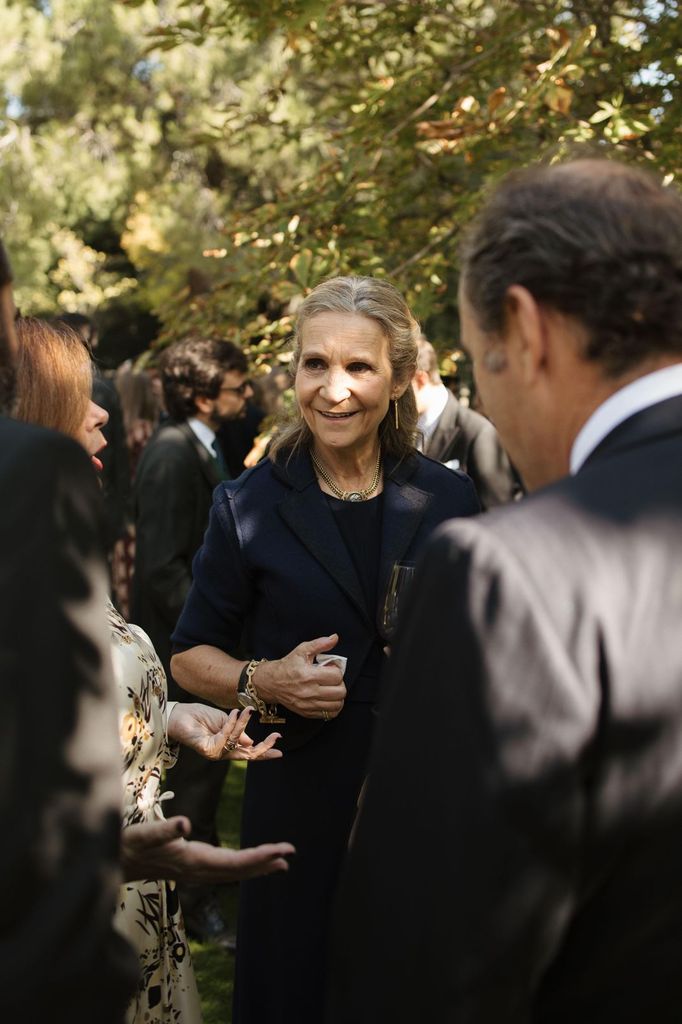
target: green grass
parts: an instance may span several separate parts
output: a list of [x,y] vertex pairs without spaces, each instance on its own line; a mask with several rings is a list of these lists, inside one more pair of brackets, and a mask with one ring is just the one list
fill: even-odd
[[[205,1024],[231,1024],[231,1009],[233,985],[234,956],[212,945],[191,942],[192,957],[200,995]],[[245,763],[233,762],[229,769],[218,814],[218,830],[223,845],[239,847],[239,827],[245,775]],[[236,927],[238,899],[238,885],[222,886],[221,905],[226,919],[232,928]]]

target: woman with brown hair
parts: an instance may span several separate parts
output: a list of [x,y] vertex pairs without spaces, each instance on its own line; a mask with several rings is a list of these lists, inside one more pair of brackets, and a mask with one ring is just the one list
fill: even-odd
[[[476,513],[478,502],[470,479],[423,458],[415,449],[416,407],[410,383],[416,364],[419,329],[399,291],[385,280],[344,276],[321,283],[304,299],[298,314],[292,364],[296,402],[295,415],[279,434],[267,459],[217,490],[204,546],[194,562],[194,582],[175,634],[174,677],[187,689],[225,707],[248,706],[259,710],[261,723],[278,722],[287,755],[268,772],[248,766],[241,836],[250,842],[274,830],[296,842],[298,854],[287,879],[248,883],[240,889],[234,1024],[318,1024],[322,1019],[327,934],[330,908],[366,768],[386,642],[381,626],[381,607],[394,562],[414,559],[436,526],[450,517]],[[317,659],[331,651],[346,660],[345,670]],[[423,696],[415,679],[415,704]]]
[[[256,850],[231,851],[185,840],[190,824],[182,817],[165,823],[161,805],[160,783],[163,771],[174,764],[178,742],[190,747],[209,759],[277,759],[281,753],[272,747],[278,736],[274,732],[255,745],[244,731],[249,714],[226,713],[202,704],[176,704],[167,702],[165,674],[147,635],[137,627],[126,623],[109,601],[107,611],[111,635],[114,672],[119,694],[119,727],[123,758],[124,816],[122,840],[123,868],[128,881],[120,888],[116,924],[137,950],[141,968],[141,982],[127,1015],[128,1024],[198,1024],[202,1017],[174,880],[232,881],[259,873],[286,868],[285,856],[293,850],[287,843]],[[61,327],[58,331],[38,320],[20,320],[17,325],[18,342],[16,418],[62,431],[82,443],[96,468],[102,468],[98,454],[106,443],[100,429],[107,423],[107,413],[91,401],[92,371],[89,353],[78,335]]]

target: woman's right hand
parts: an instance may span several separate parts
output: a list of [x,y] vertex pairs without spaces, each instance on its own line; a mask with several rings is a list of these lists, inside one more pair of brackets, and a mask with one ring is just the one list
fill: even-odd
[[296,852],[290,843],[265,844],[253,848],[234,850],[188,839],[192,827],[186,817],[180,816],[171,819],[140,823],[123,828],[121,835],[121,861],[125,880],[152,879],[171,879],[182,882],[215,884],[236,881],[288,870],[287,858]]
[[342,709],[347,693],[340,668],[335,664],[319,665],[314,662],[315,656],[332,650],[338,642],[338,634],[301,643],[283,658],[274,661],[261,663],[254,672],[253,682],[259,697],[268,704],[279,704],[303,717],[328,720],[337,716]]

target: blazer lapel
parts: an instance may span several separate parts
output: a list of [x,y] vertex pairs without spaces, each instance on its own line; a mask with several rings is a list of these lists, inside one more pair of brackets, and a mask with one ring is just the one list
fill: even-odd
[[380,618],[384,599],[394,563],[403,559],[421,523],[427,508],[431,501],[431,495],[408,482],[416,466],[416,458],[409,458],[396,465],[394,460],[386,460],[384,479],[384,496],[382,542],[380,564],[377,618]]
[[324,494],[318,487],[307,453],[299,453],[284,467],[276,466],[278,472],[292,487],[292,491],[279,503],[279,512],[283,520],[315,559],[320,563],[366,620],[371,620],[360,582]]
[[218,468],[216,459],[211,456],[206,448],[198,439],[187,422],[178,424],[178,428],[194,451],[199,461],[202,472],[212,490],[221,482],[222,478]]

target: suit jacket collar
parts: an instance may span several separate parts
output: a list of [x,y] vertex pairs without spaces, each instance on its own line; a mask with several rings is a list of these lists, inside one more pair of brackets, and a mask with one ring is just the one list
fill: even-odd
[[[279,505],[279,512],[285,522],[309,551],[334,579],[343,592],[366,620],[373,621],[378,618],[381,609],[367,609],[363,590],[352,561],[347,552],[325,495],[319,488],[308,450],[297,452],[288,460],[273,463],[273,473],[291,488]],[[390,457],[384,459],[384,497],[378,595],[380,605],[387,587],[393,563],[403,558],[420,524],[432,496],[409,482],[418,468],[417,455],[400,460]]]
[[585,467],[602,458],[661,438],[667,435],[682,434],[682,396],[677,396],[657,403],[633,415],[613,429],[590,454],[578,473]]
[[221,476],[218,468],[216,459],[211,456],[206,448],[198,438],[187,422],[183,422],[175,424],[176,429],[182,434],[195,453],[199,461],[202,473],[210,486],[212,490],[221,482]]
[[436,461],[442,461],[442,457],[461,431],[459,423],[459,404],[453,395],[449,392],[447,402],[438,420],[434,431],[425,449],[425,453],[430,458]]

